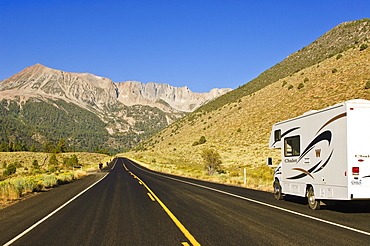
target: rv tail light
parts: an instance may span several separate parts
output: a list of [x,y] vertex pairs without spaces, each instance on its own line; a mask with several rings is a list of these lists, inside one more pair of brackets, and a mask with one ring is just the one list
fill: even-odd
[[352,175],[359,175],[359,167],[352,167]]

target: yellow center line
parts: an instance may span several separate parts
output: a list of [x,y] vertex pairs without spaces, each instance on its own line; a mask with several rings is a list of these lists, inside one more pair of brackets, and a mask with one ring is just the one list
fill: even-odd
[[[149,192],[154,199],[158,202],[168,215],[173,221],[180,230],[190,242],[193,246],[200,246],[200,244],[191,234],[185,227],[176,217],[165,205],[155,194],[144,182],[130,171],[129,171],[134,177],[134,178],[139,180],[142,184]],[[128,171],[127,167],[124,164],[125,169]],[[183,244],[184,245],[188,245],[187,243]]]
[[128,170],[129,172],[129,170],[124,163],[123,166],[127,172]]
[[147,193],[147,194],[152,201],[155,201],[154,197],[149,193]]

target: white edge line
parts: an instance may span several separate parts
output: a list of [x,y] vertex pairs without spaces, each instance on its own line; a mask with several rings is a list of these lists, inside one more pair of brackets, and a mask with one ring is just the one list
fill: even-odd
[[111,169],[111,170],[115,168],[117,161],[118,158],[115,158],[115,162],[112,168]]
[[45,221],[59,211],[84,193],[102,180],[109,174],[107,172],[107,174],[84,190],[69,200],[49,214],[37,222],[14,238],[3,245],[3,246],[7,246],[10,245],[23,236]]
[[[266,203],[256,200],[241,196],[231,193],[216,189],[205,186],[174,178],[163,175],[154,172],[150,172],[158,176],[184,183],[195,186],[214,191],[231,196],[245,200],[262,205],[276,209],[283,211],[303,217],[318,221],[345,229],[349,230],[363,234],[370,236],[370,232],[368,232],[357,229],[343,225],[333,222],[315,217],[298,212],[287,209],[277,206]],[[148,172],[148,171],[143,169],[137,165],[135,165],[137,168]],[[131,160],[129,161],[133,164],[134,164]]]

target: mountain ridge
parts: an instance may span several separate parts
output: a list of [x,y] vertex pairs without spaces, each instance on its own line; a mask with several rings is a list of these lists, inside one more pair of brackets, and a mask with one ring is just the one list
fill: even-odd
[[334,56],[351,48],[357,47],[360,43],[367,42],[370,38],[370,19],[365,18],[360,20],[344,22],[338,25],[325,33],[310,44],[295,52],[289,55],[282,61],[263,72],[254,79],[225,95],[221,96],[209,103],[205,106],[197,109],[197,111],[201,111],[208,112],[219,108],[231,102],[235,102],[246,95],[250,95],[259,90],[278,80],[296,73],[305,68],[319,63],[319,62]]
[[[50,68],[38,63],[0,82],[0,91],[8,91],[14,89],[11,93],[30,94],[38,94],[46,96],[53,96],[62,99],[73,99],[74,95],[77,103],[84,105],[83,101],[88,101],[95,98],[98,107],[104,100],[100,97],[96,98],[98,91],[108,99],[108,103],[114,103],[115,99],[126,105],[131,106],[137,104],[159,107],[163,110],[172,110],[155,101],[159,100],[163,100],[175,110],[186,112],[190,112],[207,102],[225,93],[231,91],[231,89],[221,89],[215,88],[206,93],[197,93],[193,92],[187,87],[174,87],[167,84],[150,82],[146,84],[136,81],[113,82],[111,79],[88,73],[72,73]],[[85,95],[81,92],[77,92],[79,83],[85,86],[88,92],[94,92]],[[105,92],[99,90],[104,88]]]

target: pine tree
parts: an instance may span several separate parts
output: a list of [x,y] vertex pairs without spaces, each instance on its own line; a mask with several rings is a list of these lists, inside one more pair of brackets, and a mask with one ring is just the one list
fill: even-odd
[[66,144],[64,138],[61,138],[58,143],[57,148],[56,146],[56,151],[54,152],[59,153],[63,153],[67,152],[67,149]]
[[50,158],[48,163],[49,171],[51,172],[55,172],[57,170],[59,163],[55,154],[52,154]]

